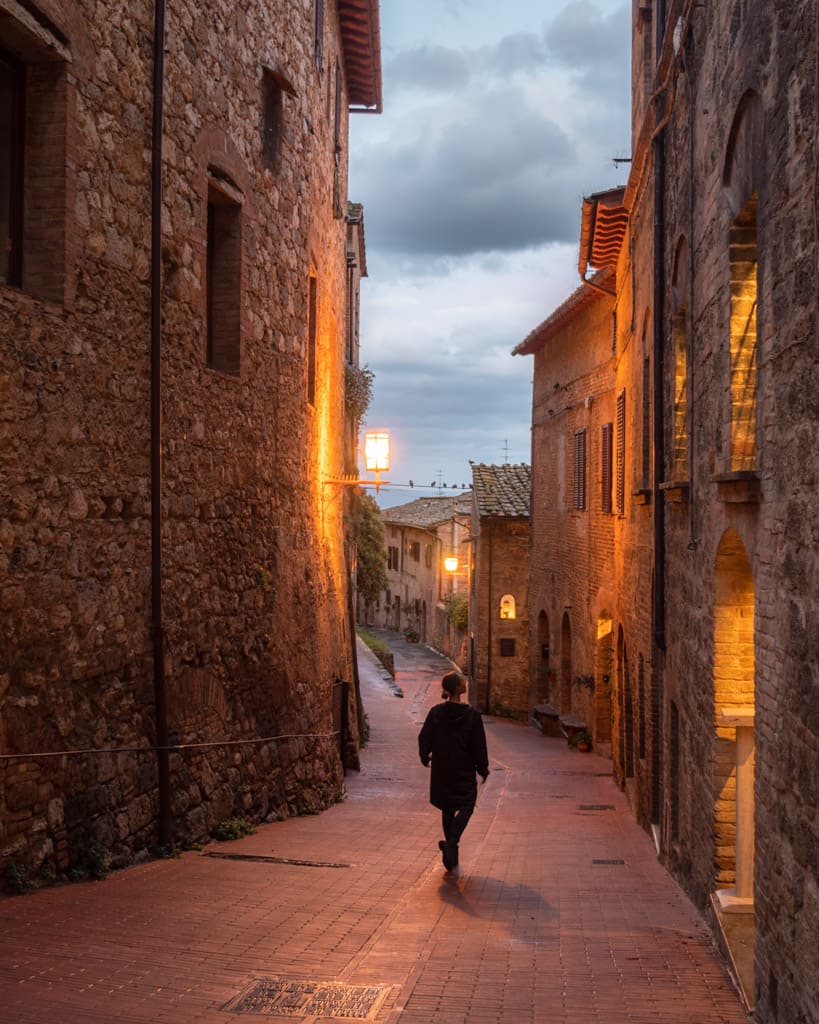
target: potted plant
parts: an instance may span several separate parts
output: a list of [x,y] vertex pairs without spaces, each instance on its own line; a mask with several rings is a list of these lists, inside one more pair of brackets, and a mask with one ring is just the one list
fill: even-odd
[[407,642],[412,643],[418,642],[419,638],[419,634],[413,626],[409,625],[403,630],[403,633]]
[[574,736],[572,742],[576,750],[583,752],[587,752],[591,750],[592,738],[590,732],[587,730],[579,730]]

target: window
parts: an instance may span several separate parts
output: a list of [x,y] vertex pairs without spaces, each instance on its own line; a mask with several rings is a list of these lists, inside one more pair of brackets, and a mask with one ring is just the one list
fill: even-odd
[[262,79],[262,157],[264,165],[268,170],[274,171],[278,169],[284,132],[285,94],[296,96],[295,90],[287,78],[273,68],[264,67]]
[[732,226],[729,239],[731,275],[730,302],[730,361],[731,429],[730,468],[733,472],[756,469],[757,383],[757,199],[755,194],[741,211]]
[[387,551],[388,555],[388,570],[399,570],[399,550],[397,546],[389,546]]
[[641,443],[641,472],[642,486],[646,488],[650,487],[651,481],[651,370],[649,358],[645,358],[643,362],[642,375],[642,404]]
[[613,471],[612,446],[613,424],[609,422],[601,426],[601,510],[605,513],[612,513],[612,493]]
[[309,277],[308,288],[308,326],[307,349],[307,400],[311,405],[315,405],[316,391],[316,358],[317,336],[317,278],[312,272]]
[[512,657],[515,655],[516,643],[514,638],[501,638],[499,645],[501,657]]
[[228,177],[210,167],[207,203],[207,247],[206,278],[207,366],[222,373],[238,376],[240,371],[241,301],[241,194]]
[[623,515],[625,510],[625,439],[626,417],[626,394],[624,389],[617,395],[616,414],[616,454],[615,477],[615,507],[617,515]]
[[424,560],[426,568],[431,568],[433,563],[433,549],[431,544],[426,544],[424,551]]
[[0,51],[0,282],[19,286],[22,282],[23,130],[25,80],[25,68],[23,64]]
[[315,20],[314,53],[315,65],[320,74],[323,69],[323,46],[324,24],[324,0],[315,0]]
[[66,157],[69,84],[66,69],[71,56],[66,37],[32,5],[25,4],[27,17],[37,23],[37,34],[5,12],[0,20],[0,284],[16,286],[37,298],[57,302],[64,301],[66,281],[72,276],[70,264],[72,254],[66,244],[70,226],[67,190],[69,176],[75,172]]
[[411,542],[409,545],[409,554],[413,561],[418,562],[420,561],[420,542]]
[[574,432],[573,486],[573,509],[583,510],[586,506],[586,429]]

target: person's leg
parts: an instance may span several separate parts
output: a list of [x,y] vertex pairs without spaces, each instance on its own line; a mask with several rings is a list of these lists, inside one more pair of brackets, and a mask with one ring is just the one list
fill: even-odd
[[450,826],[445,832],[448,841],[453,845],[457,846],[474,810],[474,805],[468,805],[456,809],[452,815],[452,820]]
[[446,841],[449,841],[450,834],[455,817],[456,811],[455,809],[442,809],[442,827],[444,835]]

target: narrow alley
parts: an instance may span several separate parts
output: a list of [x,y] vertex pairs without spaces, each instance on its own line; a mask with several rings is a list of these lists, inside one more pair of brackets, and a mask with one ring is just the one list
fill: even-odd
[[652,841],[635,823],[604,759],[575,751],[516,722],[485,718],[492,770],[462,843],[459,873],[445,875],[438,851],[438,814],[427,802],[428,775],[416,756],[416,734],[428,707],[439,699],[439,680],[450,664],[423,646],[393,640],[401,698],[369,651],[360,645],[361,688],[372,734],[359,772],[347,775],[348,799],[325,813],[262,826],[252,836],[123,870],[100,882],[60,886],[0,901],[0,1021],[10,1024],[153,1022],[212,1024],[245,1018],[322,1021],[361,1019],[408,1024],[522,1024],[541,1021],[598,1024],[726,1024],[748,1020],[729,975],[695,910],[657,861]]

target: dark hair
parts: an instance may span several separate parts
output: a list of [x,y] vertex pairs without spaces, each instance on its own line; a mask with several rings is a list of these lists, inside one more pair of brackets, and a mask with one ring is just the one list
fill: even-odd
[[443,677],[442,682],[442,699],[448,699],[454,696],[457,692],[463,681],[463,677],[457,672],[450,672]]

